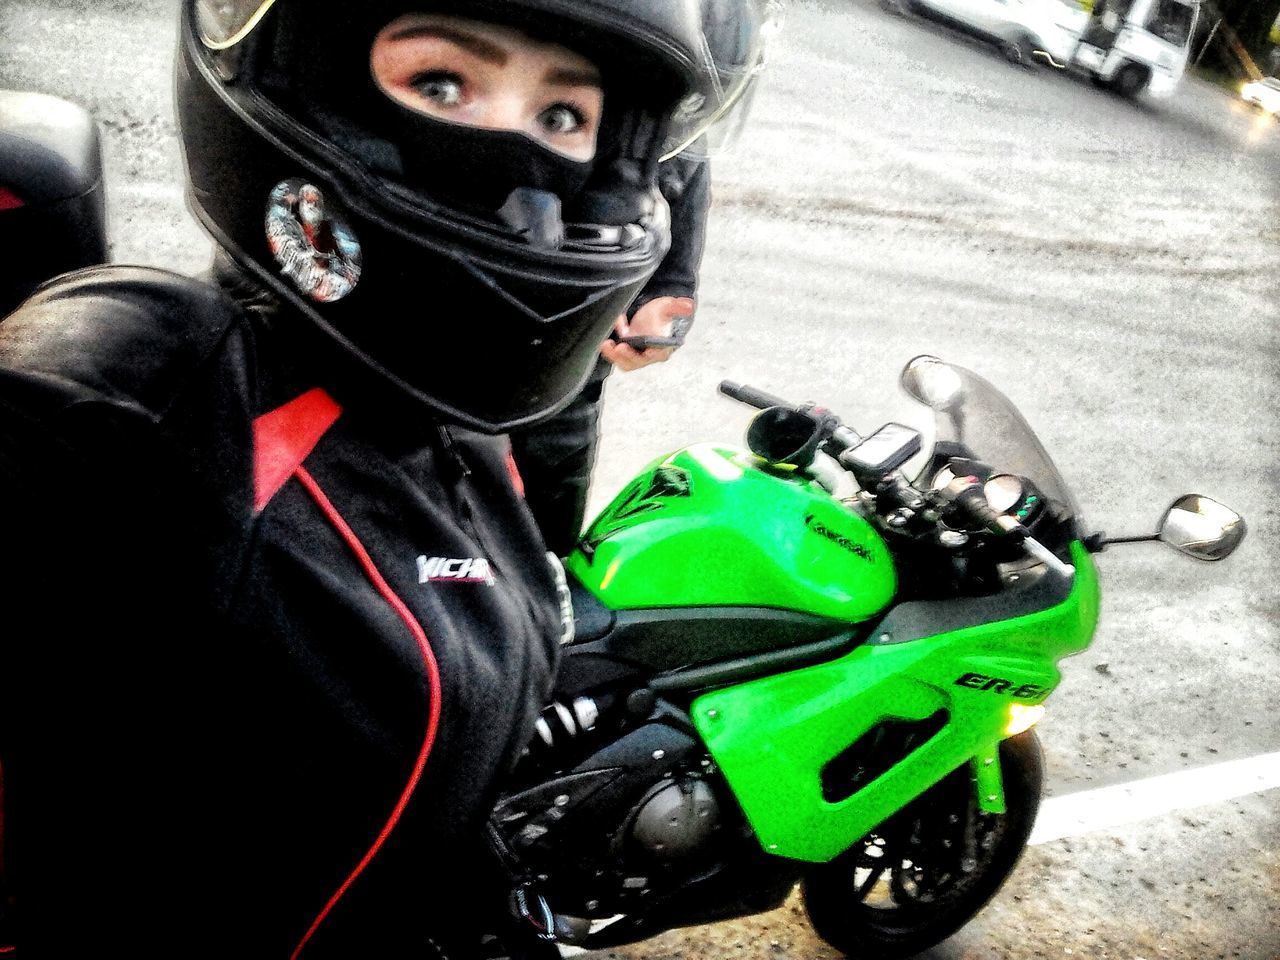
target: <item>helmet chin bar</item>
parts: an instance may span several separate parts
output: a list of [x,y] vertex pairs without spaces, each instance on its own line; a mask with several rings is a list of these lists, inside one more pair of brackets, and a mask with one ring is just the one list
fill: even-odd
[[565,239],[565,231],[561,213],[560,197],[547,191],[526,187],[518,187],[511,192],[506,201],[498,211],[498,215],[507,227],[525,238],[531,245],[545,249],[560,249]]

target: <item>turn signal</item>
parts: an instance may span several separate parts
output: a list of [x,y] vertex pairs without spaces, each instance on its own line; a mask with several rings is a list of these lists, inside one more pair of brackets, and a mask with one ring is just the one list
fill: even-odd
[[1006,727],[1006,736],[1013,736],[1028,730],[1042,718],[1046,708],[1042,705],[1034,705],[1010,704],[1009,709],[1009,721]]

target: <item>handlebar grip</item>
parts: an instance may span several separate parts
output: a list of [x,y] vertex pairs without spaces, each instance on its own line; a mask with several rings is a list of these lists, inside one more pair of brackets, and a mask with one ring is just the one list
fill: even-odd
[[966,487],[955,495],[954,503],[973,520],[992,532],[1004,536],[1009,536],[1018,542],[1027,537],[1027,530],[1015,520],[1008,518],[994,510],[990,505],[980,484],[975,483]]
[[775,406],[792,407],[794,405],[783,399],[748,385],[735,383],[726,380],[721,382],[718,388],[721,393],[735,400],[760,409],[764,409]]

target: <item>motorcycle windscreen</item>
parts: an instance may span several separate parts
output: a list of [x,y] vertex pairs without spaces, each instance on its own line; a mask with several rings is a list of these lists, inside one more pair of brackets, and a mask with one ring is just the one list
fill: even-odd
[[[911,360],[903,374],[903,386],[914,399],[932,408],[936,446],[944,443],[1000,470],[1031,480],[1040,494],[1054,504],[1063,518],[1080,517],[1079,507],[1068,485],[1033,430],[1014,404],[990,383],[970,370],[932,357],[923,356]],[[918,476],[915,482],[925,488],[931,486],[932,476]]]

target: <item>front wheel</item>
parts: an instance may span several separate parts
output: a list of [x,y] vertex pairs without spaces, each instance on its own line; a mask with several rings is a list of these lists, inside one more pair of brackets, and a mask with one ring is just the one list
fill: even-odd
[[1000,49],[1005,58],[1011,63],[1027,68],[1034,67],[1035,45],[1028,36],[1019,36],[1001,41]]
[[1112,81],[1112,87],[1120,95],[1127,98],[1135,97],[1145,89],[1148,83],[1149,75],[1145,69],[1137,64],[1129,63],[1124,66],[1117,72]]
[[1002,742],[1000,752],[1007,812],[998,816],[978,810],[973,783],[967,766],[957,770],[836,859],[813,869],[802,882],[803,901],[814,929],[830,946],[860,960],[898,960],[916,955],[952,935],[991,899],[1014,867],[1029,836],[1039,804],[1043,771],[1041,747],[1032,730]]

